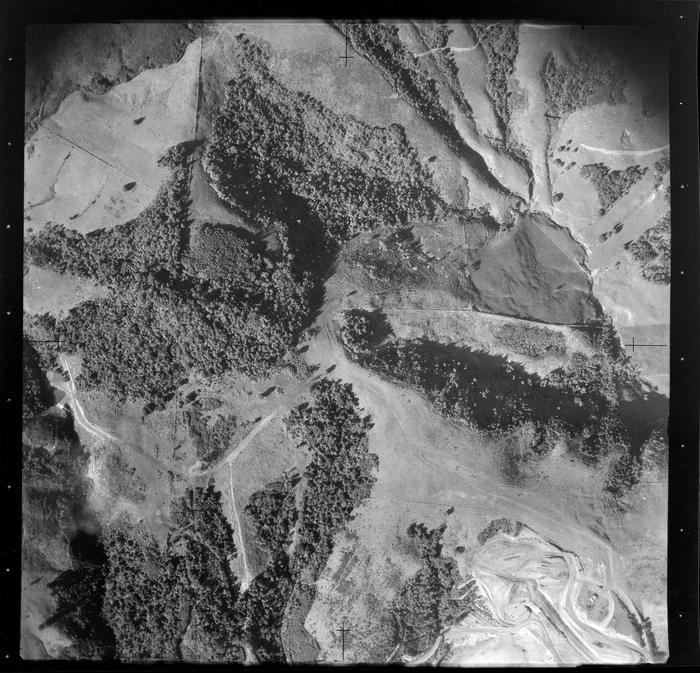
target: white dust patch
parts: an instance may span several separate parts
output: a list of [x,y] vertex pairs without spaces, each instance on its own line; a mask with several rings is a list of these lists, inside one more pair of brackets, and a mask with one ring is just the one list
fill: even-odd
[[615,574],[604,562],[579,556],[559,547],[526,527],[518,536],[497,535],[475,550],[467,565],[476,583],[481,610],[472,612],[458,625],[448,630],[445,637],[453,647],[449,663],[459,665],[474,665],[479,663],[528,664],[634,663],[652,661],[652,652],[628,628],[624,634],[610,627],[617,600],[641,622],[634,604],[617,584]]

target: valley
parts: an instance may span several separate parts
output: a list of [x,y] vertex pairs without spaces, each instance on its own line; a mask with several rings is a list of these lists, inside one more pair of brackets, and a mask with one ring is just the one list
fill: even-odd
[[[248,22],[91,29],[80,36],[93,47],[125,39],[135,58],[117,69],[109,48],[95,65],[107,78],[100,87],[85,63],[59,74],[73,28],[54,43],[55,71],[43,54],[27,84],[33,121],[25,142],[25,481],[33,490],[25,498],[24,572],[23,657],[123,661],[392,663],[473,666],[661,663],[667,657],[666,540],[669,374],[670,225],[668,111],[648,101],[666,99],[663,45],[642,27],[618,43],[612,29],[524,24]],[[80,503],[53,528],[40,522],[56,496],[45,476],[60,473],[65,495]],[[77,590],[90,598],[78,608],[69,601]],[[354,59],[343,64],[346,36]],[[51,104],[33,116],[40,96]]]

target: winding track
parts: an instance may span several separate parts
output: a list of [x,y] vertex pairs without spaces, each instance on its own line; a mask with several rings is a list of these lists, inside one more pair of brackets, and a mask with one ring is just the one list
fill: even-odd
[[[470,567],[482,595],[489,606],[495,623],[482,623],[484,618],[470,615],[456,631],[461,634],[492,630],[511,634],[535,627],[552,638],[563,638],[572,648],[581,661],[595,663],[632,663],[651,659],[651,653],[631,638],[620,634],[609,627],[614,611],[614,594],[627,606],[629,600],[617,587],[613,587],[609,571],[605,576],[593,576],[584,564],[575,554],[557,548],[543,538],[530,532],[526,537],[497,536],[488,540],[484,546],[478,549]],[[607,602],[607,615],[601,622],[590,621],[576,603],[583,584],[592,584]],[[510,616],[519,609],[521,617],[515,620]],[[562,576],[562,561],[565,565],[566,575]]]
[[113,442],[122,447],[126,447],[133,451],[156,467],[172,472],[184,479],[188,478],[182,471],[144,451],[142,447],[136,443],[110,433],[101,427],[93,423],[88,419],[77,395],[77,389],[71,368],[65,356],[59,354],[59,360],[68,373],[70,379],[66,385],[58,383],[56,387],[66,393],[60,404],[64,405],[70,402],[75,421],[81,428],[96,439],[106,442]]
[[[445,427],[445,420],[436,416],[425,399],[410,389],[399,388],[349,361],[337,340],[331,324],[333,312],[341,307],[328,303],[317,322],[322,328],[310,347],[309,356],[323,366],[336,365],[335,375],[352,384],[367,412],[378,420],[376,430],[392,435],[378,442],[400,444],[406,463],[413,464],[420,473],[436,472],[448,489],[457,477],[453,467],[464,462],[464,457],[437,441],[428,443],[423,436],[424,430],[437,422]],[[449,506],[481,513],[485,511],[519,511],[533,526],[544,529],[556,539],[559,528],[567,529],[571,537],[587,542],[589,555],[594,548],[600,551],[606,571],[603,585],[616,593],[628,610],[640,617],[634,602],[617,583],[617,554],[608,541],[581,524],[556,502],[550,502],[530,491],[516,491],[509,487],[494,483],[478,450],[468,458],[468,470],[483,474],[467,483],[461,480],[462,502],[454,502],[453,491],[445,491],[428,500],[384,497],[375,491],[370,497],[371,501],[426,505],[444,508]],[[580,583],[597,581],[585,575],[580,561],[573,552],[557,548],[557,555],[566,559],[569,572],[569,579],[562,604],[553,605],[537,586],[516,574],[509,578],[510,582],[523,585],[530,593],[530,603],[546,617],[546,624],[554,625],[584,661],[600,662],[613,660],[630,663],[639,659],[650,660],[648,652],[628,639],[606,628],[612,614],[609,609],[607,620],[598,627],[581,619],[574,605]],[[542,623],[540,637],[543,642],[552,640]],[[388,427],[384,424],[389,416],[396,418],[396,425]],[[608,644],[603,650],[591,644],[597,640]],[[464,434],[466,429],[454,424]],[[494,567],[493,563],[482,572]]]

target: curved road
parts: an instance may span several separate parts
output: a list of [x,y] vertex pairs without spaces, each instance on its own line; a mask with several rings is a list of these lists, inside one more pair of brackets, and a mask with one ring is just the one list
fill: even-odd
[[[615,608],[615,596],[642,622],[620,589],[613,586],[611,573],[588,561],[584,562],[574,554],[560,549],[532,531],[526,529],[526,533],[515,537],[500,535],[493,537],[477,550],[469,566],[482,598],[491,613],[491,620],[476,612],[469,615],[460,626],[453,629],[453,637],[462,638],[472,632],[512,635],[528,630],[530,643],[539,641],[555,657],[563,657],[563,663],[611,663],[628,664],[652,660],[652,653],[632,638],[621,634],[609,627]],[[605,616],[599,621],[590,619],[577,603],[581,589],[590,584],[605,606]],[[570,653],[555,643],[562,640],[572,649]],[[468,651],[462,651],[462,663],[469,663]]]
[[[193,476],[197,477],[214,473],[227,465],[230,489],[233,462],[280,411],[287,408],[324,373],[323,368],[335,366],[334,376],[351,383],[362,404],[375,422],[373,444],[396,445],[399,432],[403,463],[410,468],[408,477],[416,480],[413,488],[406,484],[402,491],[416,494],[415,503],[442,507],[453,506],[478,512],[512,511],[534,525],[546,527],[554,539],[558,537],[556,530],[563,527],[604,554],[607,578],[604,586],[612,588],[631,612],[637,613],[634,604],[616,584],[616,555],[610,544],[573,519],[558,503],[546,501],[535,493],[520,491],[495,483],[486,449],[468,429],[436,415],[427,401],[415,391],[399,387],[349,361],[335,335],[331,319],[342,303],[327,302],[317,322],[321,329],[310,341],[306,357],[308,362],[322,367],[319,372],[301,382],[282,397],[274,410],[254,426],[245,438],[217,462]],[[511,554],[510,563],[520,555],[520,566],[504,571],[498,559],[480,564],[477,558],[474,564],[474,574],[485,595],[489,596],[496,615],[509,615],[514,594],[512,589],[499,598],[486,588],[496,582],[526,588],[529,609],[545,616],[547,621],[580,655],[583,661],[628,661],[647,656],[641,648],[612,636],[605,624],[595,626],[582,619],[574,604],[581,582],[590,581],[579,568],[572,553],[558,550],[557,555],[565,559],[570,579],[560,602],[554,605],[538,583],[523,575],[522,568],[542,555],[542,549],[530,549]],[[69,376],[68,385],[60,386],[66,393],[65,401],[72,401],[77,424],[97,439],[125,444],[153,463],[170,471],[172,467],[144,452],[142,448],[113,435],[88,420],[78,398],[71,367],[62,355],[60,359]],[[445,488],[437,492],[433,502],[419,499],[427,475]],[[449,435],[458,436],[464,448],[446,446],[444,442],[434,441],[436,427]],[[244,545],[241,538],[242,562],[246,584],[251,580]],[[605,643],[606,660],[590,642],[594,635],[597,641]],[[241,531],[235,499],[232,493],[232,506],[237,528]],[[382,497],[376,485],[371,500],[395,500]],[[460,467],[472,474],[472,479],[465,482],[464,470],[458,474]],[[523,625],[504,623],[500,627],[515,629]],[[388,480],[390,486],[393,475],[384,475],[384,489]],[[499,631],[498,623],[481,625]],[[410,503],[399,496],[396,501]],[[463,502],[454,502],[455,494]],[[533,619],[531,613],[524,623]]]
[[[426,400],[414,391],[394,385],[348,360],[333,331],[332,318],[340,303],[328,302],[317,323],[321,328],[307,352],[309,362],[320,363],[321,367],[337,365],[333,375],[351,383],[366,412],[371,414],[375,425],[370,434],[371,447],[378,453],[392,445],[401,447],[402,460],[409,474],[385,474],[374,487],[370,500],[466,509],[478,513],[512,512],[553,539],[571,539],[605,570],[602,582],[605,590],[614,591],[628,610],[642,620],[633,601],[617,583],[618,556],[611,545],[579,520],[579,513],[530,489],[519,490],[496,482],[486,447],[477,445],[478,437],[464,427],[436,415]],[[608,610],[607,622],[595,626],[584,619],[574,604],[582,583],[591,582],[576,554],[559,548],[541,538],[543,542],[510,557],[511,564],[519,555],[522,568],[532,561],[541,561],[543,555],[555,555],[565,560],[569,578],[559,603],[553,604],[540,586],[518,572],[504,572],[499,559],[475,566],[483,584],[488,572],[497,582],[521,586],[527,591],[529,609],[545,617],[542,627],[555,630],[579,655],[581,662],[650,660],[649,652],[606,627],[613,614]],[[458,433],[463,443],[452,448],[437,439],[434,429],[438,426],[447,433]],[[421,497],[426,480],[444,487],[429,498]],[[504,598],[493,598],[496,609],[508,609],[512,591]],[[543,642],[556,635],[541,634]],[[406,500],[402,493],[411,493],[413,497]],[[466,479],[465,471],[472,473],[472,480]],[[400,480],[412,478],[416,481],[409,483]],[[380,478],[383,458],[380,454]],[[602,649],[595,642],[604,643]]]

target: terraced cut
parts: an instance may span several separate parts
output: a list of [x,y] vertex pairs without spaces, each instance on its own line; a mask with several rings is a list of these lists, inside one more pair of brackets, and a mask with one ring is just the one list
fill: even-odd
[[508,666],[663,663],[668,658],[666,566],[671,224],[667,76],[664,47],[654,31],[637,28],[471,22],[233,22],[36,26],[28,34],[25,120],[23,486],[21,654],[24,659],[148,662]]

